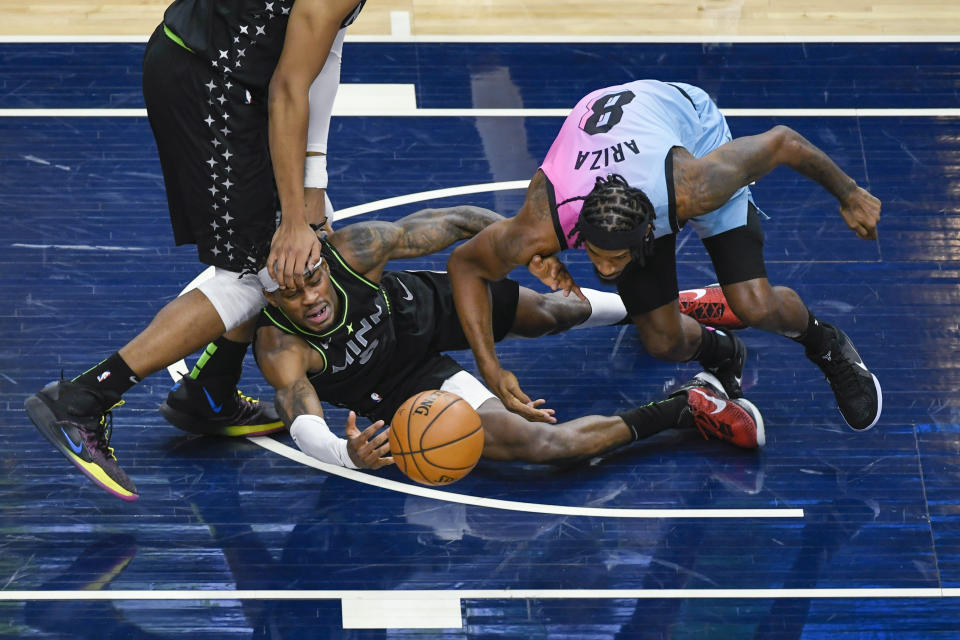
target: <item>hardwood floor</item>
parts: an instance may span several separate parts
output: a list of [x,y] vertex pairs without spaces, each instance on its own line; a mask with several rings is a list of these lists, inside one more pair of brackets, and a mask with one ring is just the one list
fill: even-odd
[[[578,0],[483,0],[476,2],[441,0],[370,0],[350,32],[354,35],[387,35],[408,24],[412,35],[600,35],[632,36],[657,35],[690,36],[833,36],[924,35],[947,36],[960,34],[960,6],[954,2],[935,2],[928,0],[849,0],[843,4],[832,0],[697,0],[609,0],[589,6]],[[168,0],[37,0],[27,3],[0,2],[0,35],[147,35],[157,26]]]

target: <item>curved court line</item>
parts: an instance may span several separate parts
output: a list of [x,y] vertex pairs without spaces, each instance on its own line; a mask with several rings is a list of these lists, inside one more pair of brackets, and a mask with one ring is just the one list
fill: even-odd
[[392,207],[433,199],[489,192],[519,189],[526,189],[529,184],[529,179],[523,180],[467,185],[456,187],[438,189],[393,197],[335,211],[335,218],[336,222],[358,215]]
[[[246,438],[255,444],[298,463],[357,482],[402,493],[463,504],[523,512],[576,516],[639,518],[803,518],[803,510],[787,508],[773,509],[635,509],[576,507],[510,501],[458,494],[381,478],[367,473],[326,464],[272,438],[262,436]],[[380,200],[336,211],[336,222],[365,213],[431,199],[513,189],[525,189],[530,180],[466,185],[409,194]],[[214,275],[214,268],[209,266],[182,290],[180,296]],[[182,360],[166,368],[174,381],[189,372],[186,363]]]
[[510,501],[452,493],[417,485],[412,485],[383,478],[359,471],[320,462],[300,451],[266,436],[248,437],[253,443],[289,459],[331,474],[365,484],[402,493],[474,506],[479,506],[505,510],[556,515],[602,517],[643,518],[803,518],[803,510],[786,508],[778,509],[647,509],[601,508],[566,506]]

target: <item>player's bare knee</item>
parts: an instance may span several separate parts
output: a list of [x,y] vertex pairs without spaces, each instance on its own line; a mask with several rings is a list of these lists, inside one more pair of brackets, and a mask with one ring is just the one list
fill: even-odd
[[548,333],[553,334],[564,332],[585,321],[590,315],[590,304],[573,295],[565,296],[559,291],[542,296],[542,310],[551,317],[552,328]]
[[752,286],[738,286],[727,298],[731,308],[740,320],[749,326],[761,328],[771,323],[776,323],[779,311],[777,298],[772,288],[759,284]]
[[590,313],[589,304],[574,296],[564,297],[561,292],[542,294],[521,289],[521,298],[512,332],[523,337],[531,338],[554,334],[568,330],[587,319]]
[[525,443],[523,456],[516,459],[541,464],[556,464],[568,460],[576,455],[570,439],[566,437],[564,433],[554,425],[554,429],[541,429],[538,437]]
[[683,333],[679,332],[675,334],[663,332],[648,332],[642,335],[643,344],[648,353],[655,358],[663,360],[674,361],[681,361],[687,358],[689,349],[684,339]]
[[771,296],[765,297],[758,297],[741,309],[733,309],[739,319],[749,326],[761,328],[764,326],[776,321],[779,313],[775,298]]

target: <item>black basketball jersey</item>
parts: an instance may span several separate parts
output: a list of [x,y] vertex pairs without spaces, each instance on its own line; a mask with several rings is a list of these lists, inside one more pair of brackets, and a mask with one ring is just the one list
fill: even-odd
[[[287,22],[295,0],[176,0],[165,10],[164,23],[191,51],[210,61],[212,67],[252,88],[266,90],[280,55],[284,40]],[[348,26],[356,19],[366,0],[361,0],[342,23],[341,28]]]
[[443,287],[445,275],[431,272],[384,272],[380,284],[372,282],[356,272],[328,242],[321,241],[322,255],[329,265],[331,283],[340,301],[338,314],[331,328],[322,333],[313,333],[295,324],[277,307],[268,305],[261,314],[258,326],[274,326],[305,341],[322,356],[323,368],[307,374],[321,401],[351,409],[368,418],[390,420],[396,408],[410,395],[420,390],[418,382],[429,374],[441,380],[462,369],[456,362],[439,352],[443,348],[467,346],[460,330],[452,304],[452,296],[441,296],[438,287]]

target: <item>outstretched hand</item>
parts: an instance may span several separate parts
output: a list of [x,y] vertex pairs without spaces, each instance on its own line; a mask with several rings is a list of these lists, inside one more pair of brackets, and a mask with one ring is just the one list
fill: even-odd
[[267,262],[268,271],[281,288],[292,289],[303,287],[303,275],[306,270],[317,262],[321,256],[321,246],[315,231],[307,224],[292,226],[281,223],[272,237],[270,253]]
[[539,255],[534,255],[528,265],[528,270],[543,283],[554,291],[563,290],[565,298],[572,292],[582,300],[587,300],[564,265],[556,256],[552,255],[545,258]]
[[861,187],[856,187],[841,206],[841,214],[848,226],[862,239],[877,240],[876,226],[880,219],[881,203],[878,199]]
[[515,375],[511,372],[501,368],[496,378],[488,381],[492,390],[503,403],[508,410],[530,421],[537,422],[557,423],[553,409],[539,408],[546,403],[544,399],[531,400],[520,387]]
[[356,425],[356,412],[350,411],[348,417],[345,432],[348,442],[347,446],[349,455],[354,464],[360,468],[371,469],[376,469],[395,463],[391,455],[388,441],[389,433],[389,428],[384,429],[380,434],[376,432],[385,426],[383,419],[375,422],[361,432]]

